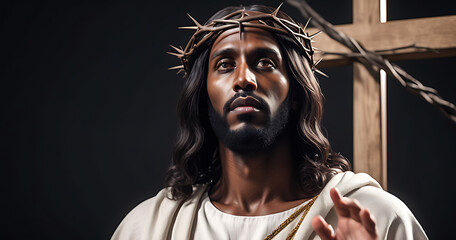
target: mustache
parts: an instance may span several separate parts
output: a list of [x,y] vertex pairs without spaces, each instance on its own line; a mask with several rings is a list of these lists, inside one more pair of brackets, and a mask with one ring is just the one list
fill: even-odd
[[240,97],[244,98],[247,97],[251,97],[255,99],[259,102],[262,109],[264,111],[268,113],[270,112],[269,106],[265,100],[254,93],[253,92],[239,91],[224,104],[223,111],[224,116],[226,116],[230,111],[230,107],[233,102],[238,98]]

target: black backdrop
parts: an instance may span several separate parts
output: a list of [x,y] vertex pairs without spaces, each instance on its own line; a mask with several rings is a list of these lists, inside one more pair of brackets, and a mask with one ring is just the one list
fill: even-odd
[[[3,2],[0,8],[1,78],[2,115],[1,119],[3,192],[2,197],[2,239],[108,239],[128,211],[140,202],[156,194],[163,185],[163,179],[170,159],[176,127],[175,107],[182,79],[166,68],[178,64],[175,58],[164,53],[170,50],[168,44],[184,45],[191,33],[176,28],[191,24],[186,12],[203,22],[213,13],[229,3],[206,1],[180,1],[148,1],[129,3],[120,1],[98,2]],[[404,201],[412,210],[430,237],[438,239],[449,236],[451,232],[450,217],[456,213],[453,202],[456,191],[450,184],[455,167],[456,125],[445,118],[433,107],[405,90],[392,79],[388,80],[388,158],[389,190]],[[352,67],[323,69],[331,78],[319,78],[327,101],[324,123],[334,149],[352,159]],[[404,61],[397,63],[426,84],[439,90],[442,96],[456,103],[456,86],[452,72],[456,63],[455,57],[436,60]],[[426,1],[396,0],[388,4],[388,20],[456,14],[455,7],[441,0],[430,3]],[[351,23],[351,1],[314,0],[309,3],[333,24]],[[285,3],[283,9],[299,21],[305,22],[293,8]],[[229,5],[250,4],[258,2],[235,0]],[[260,1],[265,5],[278,6],[281,1]]]

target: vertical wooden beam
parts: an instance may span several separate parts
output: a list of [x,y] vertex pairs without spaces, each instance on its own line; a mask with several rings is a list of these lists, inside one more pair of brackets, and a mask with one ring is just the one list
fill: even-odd
[[354,24],[359,23],[371,24],[380,22],[380,0],[353,0],[353,22]]
[[[353,68],[353,75],[354,79],[353,90],[354,105],[353,128],[354,150],[354,168],[355,172],[364,172],[368,173],[373,177],[386,189],[386,136],[382,137],[382,133],[386,135],[386,130],[382,130],[382,126],[386,127],[385,116],[382,122],[381,108],[382,110],[380,83],[379,78],[380,76],[378,71],[372,75],[361,63],[354,63]],[[380,0],[353,0],[353,22],[356,24],[364,24],[368,25],[380,22]]]
[[381,114],[380,91],[379,76],[378,71],[375,77],[371,75],[367,69],[361,63],[354,63],[353,68],[354,81],[353,86],[354,107],[353,126],[354,154],[354,168],[355,172],[365,172],[369,174],[379,182],[384,188],[386,181],[383,176],[382,149],[381,126]]

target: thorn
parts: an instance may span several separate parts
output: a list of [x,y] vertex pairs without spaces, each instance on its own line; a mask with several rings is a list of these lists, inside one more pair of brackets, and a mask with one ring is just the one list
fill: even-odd
[[323,32],[321,31],[319,31],[309,36],[311,38],[312,38],[320,34],[321,33]]
[[192,30],[196,30],[199,28],[196,26],[181,26],[183,27],[178,27],[178,29],[185,29]]
[[194,19],[191,15],[187,13],[188,17],[195,23],[198,28],[202,27],[201,26],[201,24]]
[[170,52],[166,52],[166,53],[177,57],[180,58],[184,55],[182,54]]
[[323,59],[323,57],[319,59],[314,65],[315,66],[317,66]]
[[183,70],[184,66],[183,65],[179,65],[177,66],[176,66],[168,68],[168,70],[174,70],[178,69]]
[[275,10],[271,15],[274,16],[276,16],[278,12],[283,4],[283,1]]
[[315,73],[316,72],[321,75],[326,77],[328,78],[330,77],[321,71],[317,69],[315,69]]
[[303,29],[305,31],[309,23],[310,23],[311,18],[310,16],[306,23]]
[[179,53],[183,53],[185,52],[181,49],[174,46],[170,44],[169,46],[171,47]]

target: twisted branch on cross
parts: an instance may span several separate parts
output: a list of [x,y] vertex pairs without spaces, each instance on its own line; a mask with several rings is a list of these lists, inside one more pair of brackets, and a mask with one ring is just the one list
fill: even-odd
[[[323,18],[315,11],[303,0],[288,0],[289,3],[297,8],[306,19],[311,18],[312,19],[311,23],[322,32],[326,33],[329,37],[342,44],[352,51],[352,53],[343,53],[323,52],[324,55],[337,55],[346,57],[362,63],[369,71],[372,74],[376,73],[378,69],[383,69],[387,74],[395,79],[409,91],[419,96],[437,108],[447,117],[451,120],[456,123],[456,106],[452,103],[443,99],[435,89],[426,86],[410,75],[403,69],[382,56],[379,52],[394,51],[397,49],[393,49],[378,51],[371,51],[364,48],[359,42],[342,32],[335,29],[334,26]],[[405,48],[426,48],[413,45],[404,47]]]

